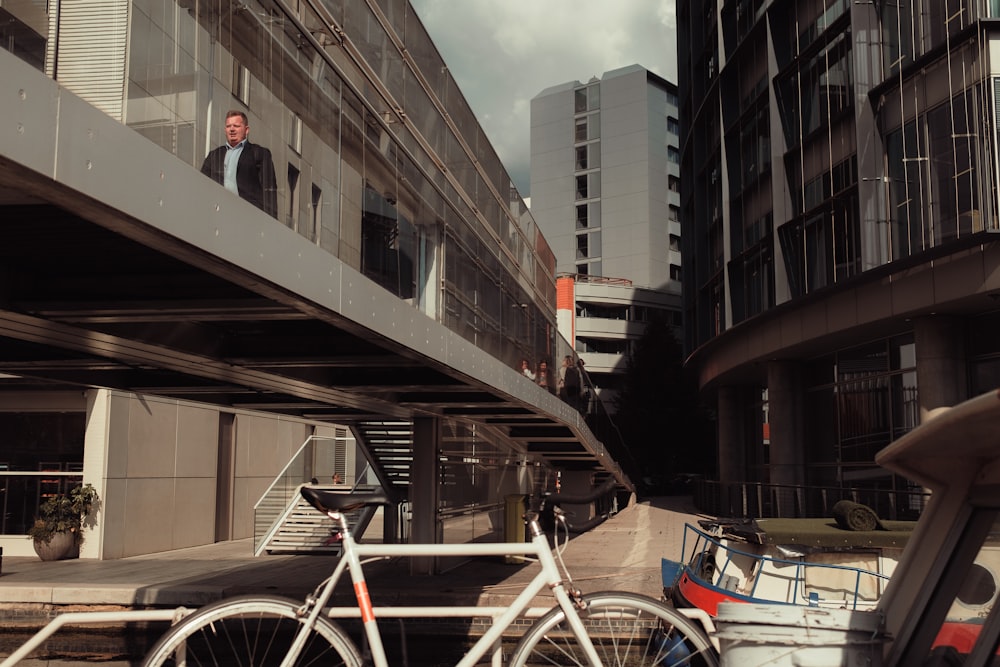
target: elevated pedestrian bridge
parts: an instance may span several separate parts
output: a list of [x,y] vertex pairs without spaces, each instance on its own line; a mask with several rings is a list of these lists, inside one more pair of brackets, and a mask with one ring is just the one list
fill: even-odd
[[[0,266],[0,392],[40,392],[56,386],[107,387],[351,426],[378,464],[377,434],[412,431],[414,420],[442,418],[472,425],[529,460],[564,470],[579,470],[612,477],[629,490],[632,483],[577,411],[463,337],[380,286],[300,234],[224,190],[182,160],[63,89],[58,84],[5,51],[0,53]],[[381,469],[407,470],[406,460],[392,462],[400,447],[385,447]]]

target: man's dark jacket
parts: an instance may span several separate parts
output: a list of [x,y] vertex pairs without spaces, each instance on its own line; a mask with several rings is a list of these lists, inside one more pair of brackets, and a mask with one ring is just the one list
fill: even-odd
[[[239,195],[275,218],[277,211],[275,173],[271,154],[268,148],[246,141],[237,166],[236,178]],[[224,184],[225,168],[225,157],[229,147],[224,145],[211,151],[205,159],[200,171],[220,184]]]

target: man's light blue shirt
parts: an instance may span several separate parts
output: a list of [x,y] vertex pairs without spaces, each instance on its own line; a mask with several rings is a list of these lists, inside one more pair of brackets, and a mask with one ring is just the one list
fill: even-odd
[[224,187],[237,195],[239,195],[236,177],[237,173],[237,166],[243,149],[246,143],[246,139],[234,146],[227,145],[228,149],[224,161]]

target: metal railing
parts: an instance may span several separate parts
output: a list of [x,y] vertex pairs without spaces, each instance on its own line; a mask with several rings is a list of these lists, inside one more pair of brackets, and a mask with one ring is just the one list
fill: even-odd
[[[82,483],[83,473],[78,470],[64,471],[60,470],[23,471],[0,470],[0,535],[25,535],[32,526],[39,507],[50,495],[67,493],[71,489]],[[76,464],[68,467],[80,467]]]
[[[338,440],[335,436],[313,436],[308,437],[272,482],[254,506],[254,550],[256,554],[261,548],[263,543],[273,531],[275,523],[279,521],[292,502],[297,502],[299,495],[298,489],[303,484],[309,483],[314,478],[314,462],[318,460],[332,460],[332,456],[317,449],[323,447],[333,448]],[[380,486],[379,482],[368,467],[360,475],[354,476],[351,471],[347,471],[348,478],[344,480],[346,489],[355,488],[361,486]]]
[[881,595],[890,579],[888,575],[853,566],[778,557],[741,550],[686,523],[683,541],[681,563],[688,566],[691,575],[731,594],[762,602],[772,602],[800,605],[827,606],[871,609]]
[[718,517],[765,518],[824,518],[833,516],[833,506],[840,500],[849,500],[871,507],[880,518],[892,520],[913,520],[918,519],[930,495],[920,490],[857,488],[770,484],[757,482],[722,482],[699,479],[692,482],[692,493],[695,506],[700,512]]

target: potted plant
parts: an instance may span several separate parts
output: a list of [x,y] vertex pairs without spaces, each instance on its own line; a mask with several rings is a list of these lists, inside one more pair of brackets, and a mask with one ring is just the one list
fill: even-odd
[[57,494],[47,499],[39,508],[39,515],[29,531],[36,552],[42,560],[58,560],[77,557],[82,539],[81,527],[85,519],[89,515],[98,499],[97,490],[89,483],[74,488],[66,494]]

